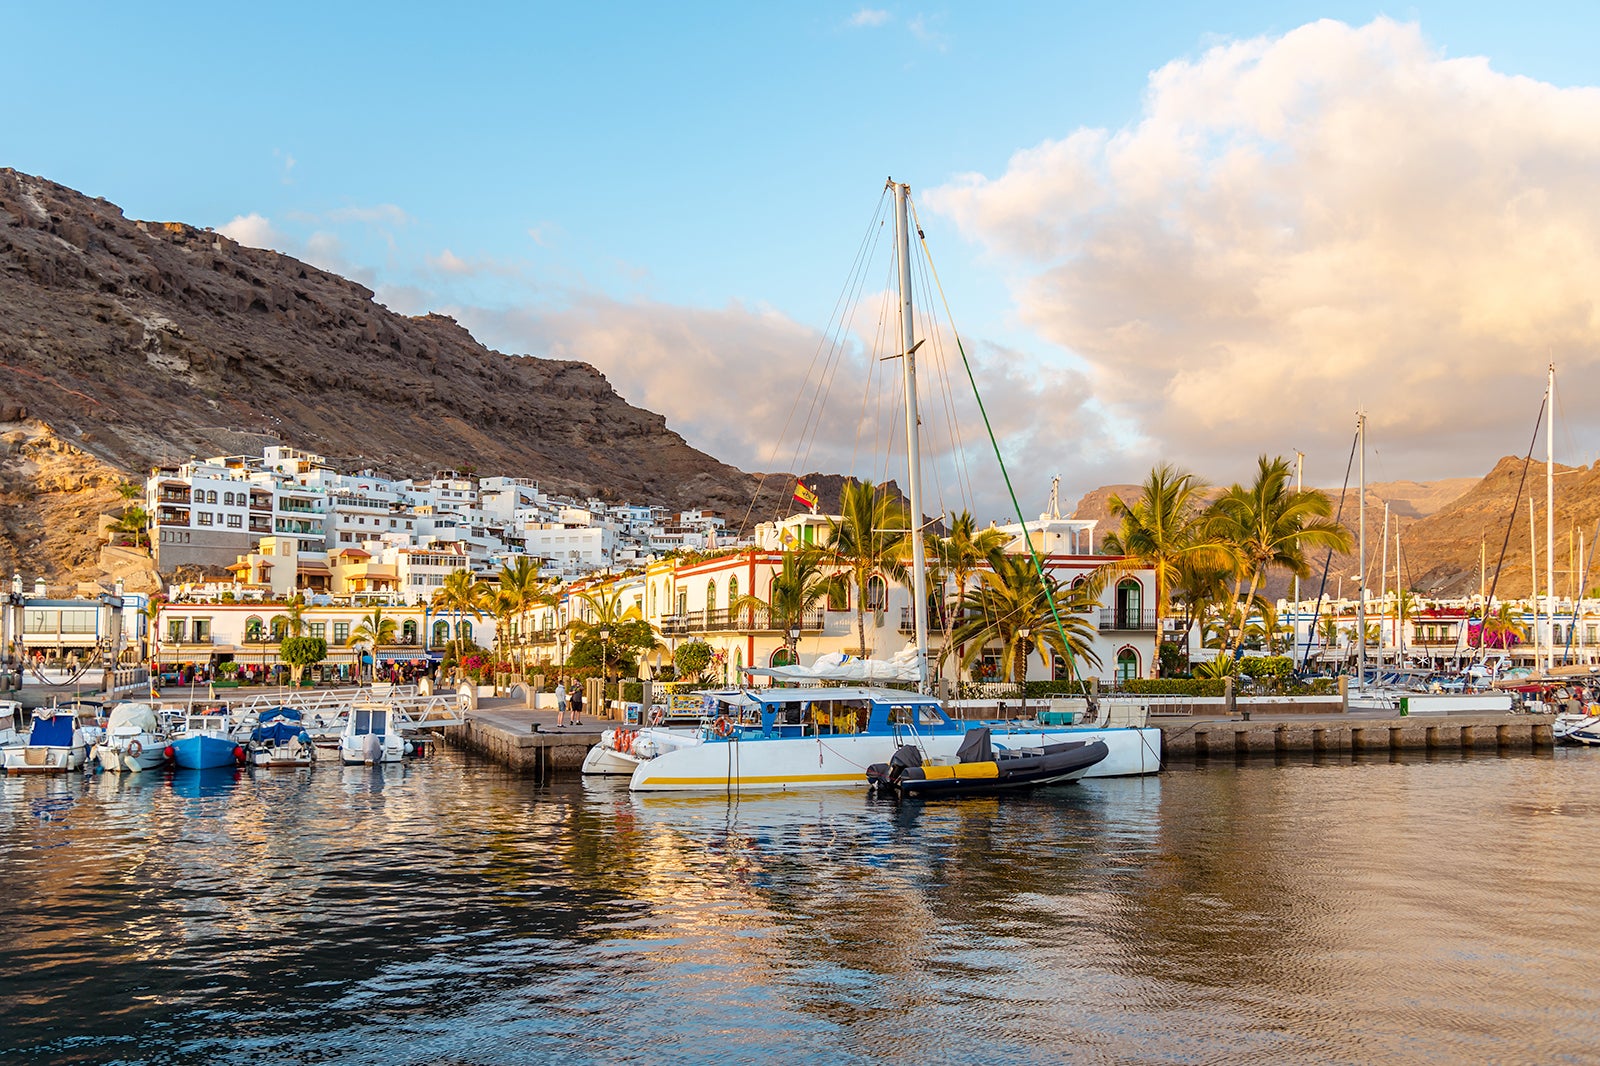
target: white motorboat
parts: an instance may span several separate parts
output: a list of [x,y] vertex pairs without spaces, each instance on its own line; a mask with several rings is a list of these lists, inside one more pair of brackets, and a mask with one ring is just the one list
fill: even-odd
[[625,726],[604,730],[599,740],[586,755],[581,771],[584,775],[601,776],[631,776],[641,760],[635,753],[635,745],[647,729],[651,738],[645,749],[654,754],[659,752],[663,733],[688,738],[696,738],[702,728],[714,724],[705,718],[697,700],[692,711],[655,706],[645,717],[648,726],[630,728]]
[[315,746],[310,735],[303,726],[301,713],[294,708],[278,707],[262,711],[246,745],[247,761],[250,765],[261,767],[302,767],[312,765],[315,760]]
[[146,702],[124,702],[114,706],[108,717],[104,736],[94,749],[95,757],[103,769],[112,772],[136,772],[159,767],[165,762],[167,741],[161,730],[156,708]]
[[340,758],[343,763],[351,765],[398,762],[413,751],[413,747],[400,732],[394,709],[386,704],[358,704],[352,706],[339,743]]
[[41,709],[34,712],[26,740],[4,749],[4,764],[7,773],[61,773],[83,768],[88,758],[89,745],[75,707]]

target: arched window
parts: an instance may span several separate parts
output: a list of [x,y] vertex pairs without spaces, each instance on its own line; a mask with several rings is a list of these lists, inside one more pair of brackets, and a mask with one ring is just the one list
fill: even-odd
[[264,638],[265,627],[262,618],[255,616],[251,616],[246,619],[244,627],[245,641],[250,642],[262,642]]
[[1068,669],[1066,660],[1058,654],[1052,654],[1052,680],[1060,681],[1063,680],[1072,680],[1073,675]]
[[866,596],[866,610],[882,611],[887,609],[887,583],[881,575],[874,575],[869,578],[865,588]]
[[461,620],[457,626],[457,637],[464,642],[473,640],[473,628],[472,623],[468,620]]
[[728,589],[727,593],[728,601],[728,607],[732,610],[739,595],[739,584],[737,576],[730,576],[728,582]]
[[728,683],[733,684],[737,684],[742,676],[743,666],[743,649],[735,647],[732,662],[732,671],[728,679]]
[[647,615],[651,617],[655,617],[657,598],[657,587],[656,583],[650,583],[647,587],[648,594],[647,609]]
[[286,618],[280,617],[273,618],[270,625],[271,639],[274,642],[281,642],[287,635],[288,622]]
[[416,620],[408,620],[403,623],[401,643],[407,645],[413,645],[417,643],[418,626]]
[[448,621],[444,620],[439,620],[434,623],[432,630],[432,642],[437,645],[442,645],[449,642],[450,636],[450,625]]
[[1138,652],[1131,648],[1123,648],[1118,652],[1116,662],[1116,676],[1119,683],[1138,679],[1140,675]]
[[1074,599],[1078,601],[1077,613],[1090,613],[1094,608],[1094,604],[1083,595],[1083,591],[1088,579],[1081,574],[1070,583],[1074,594]]
[[717,590],[715,579],[708,582],[706,593],[705,604],[706,609],[709,610],[716,606]]
[[217,501],[217,495],[216,491],[212,490],[206,493],[206,502],[210,504],[215,504]]
[[1116,628],[1120,630],[1141,630],[1142,602],[1142,585],[1135,579],[1129,578],[1119,582],[1116,588],[1115,612],[1116,618]]
[[780,647],[773,652],[769,658],[769,666],[778,667],[796,664],[796,657],[788,647]]

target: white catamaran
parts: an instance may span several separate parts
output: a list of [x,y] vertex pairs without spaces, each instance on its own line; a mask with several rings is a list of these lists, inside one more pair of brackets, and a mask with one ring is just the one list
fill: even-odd
[[[969,729],[990,727],[995,748],[1018,749],[1078,741],[1105,743],[1109,754],[1087,772],[1087,777],[1150,774],[1161,770],[1161,732],[1141,724],[1115,727],[1045,728],[1034,722],[963,721],[952,717],[939,699],[929,694],[927,577],[923,540],[916,534],[911,539],[915,655],[895,664],[894,679],[917,682],[916,693],[887,687],[814,688],[752,687],[703,693],[703,722],[697,730],[646,728],[624,731],[626,744],[611,743],[594,762],[599,773],[631,767],[631,791],[748,791],[848,785],[867,787],[867,767],[887,761],[901,745],[918,746],[925,762],[953,761]],[[908,186],[891,182],[895,206],[907,454],[909,511],[914,517],[923,514],[911,270]],[[805,672],[790,670],[779,676],[798,677]]]

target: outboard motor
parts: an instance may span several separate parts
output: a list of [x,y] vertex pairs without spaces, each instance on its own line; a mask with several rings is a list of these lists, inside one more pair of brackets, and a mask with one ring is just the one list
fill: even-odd
[[866,773],[870,785],[874,787],[881,786],[890,786],[896,783],[905,769],[923,765],[920,750],[914,746],[907,745],[899,748],[892,755],[888,763],[880,763],[869,766]]

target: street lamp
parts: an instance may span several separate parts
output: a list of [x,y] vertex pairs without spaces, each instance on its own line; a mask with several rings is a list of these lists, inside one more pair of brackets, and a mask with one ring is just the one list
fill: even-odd
[[790,665],[798,665],[798,641],[800,637],[801,631],[798,623],[790,626],[787,633],[789,641],[790,659]]
[[602,627],[599,632],[601,637],[603,646],[602,659],[602,680],[601,703],[605,701],[605,686],[608,679],[608,664],[610,628]]

